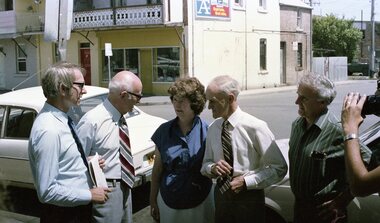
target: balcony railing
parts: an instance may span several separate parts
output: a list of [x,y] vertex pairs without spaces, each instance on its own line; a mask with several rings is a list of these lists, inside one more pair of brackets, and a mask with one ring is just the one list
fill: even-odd
[[139,6],[131,7],[115,8],[115,12],[113,9],[104,9],[88,11],[74,12],[73,15],[73,28],[76,29],[99,28],[104,27],[120,26],[143,25],[159,24],[163,24],[163,5],[148,5],[146,6]]
[[43,23],[43,16],[42,16],[37,13],[21,12],[23,13],[12,11],[1,11],[0,14],[0,34],[11,34],[18,33],[37,32],[42,31],[44,26]]

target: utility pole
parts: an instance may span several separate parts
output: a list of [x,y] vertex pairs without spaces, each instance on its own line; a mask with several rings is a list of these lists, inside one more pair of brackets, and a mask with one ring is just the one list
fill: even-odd
[[375,20],[374,16],[375,12],[374,13],[375,4],[375,0],[372,0],[371,3],[371,29],[372,27],[371,34],[371,42],[370,57],[370,77],[373,77],[375,70]]

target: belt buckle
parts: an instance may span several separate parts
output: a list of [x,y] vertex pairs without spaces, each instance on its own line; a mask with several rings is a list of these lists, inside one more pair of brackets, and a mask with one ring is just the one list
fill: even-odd
[[117,185],[117,180],[115,179],[107,179],[107,185],[111,187],[116,187]]
[[112,186],[115,187],[116,187],[117,183],[116,179],[113,179],[112,182]]

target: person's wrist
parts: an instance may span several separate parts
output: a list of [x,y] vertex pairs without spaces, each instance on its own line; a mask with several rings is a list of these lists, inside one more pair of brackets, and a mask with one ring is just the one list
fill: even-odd
[[215,175],[216,170],[215,172],[216,164],[217,163],[215,163],[211,165],[211,169],[210,169],[212,174],[214,174]]
[[343,138],[344,141],[347,141],[355,139],[359,139],[359,137],[357,133],[347,133],[349,134],[345,134]]
[[356,126],[345,126],[347,127],[343,127],[343,129],[344,135],[351,134],[358,134],[358,127]]

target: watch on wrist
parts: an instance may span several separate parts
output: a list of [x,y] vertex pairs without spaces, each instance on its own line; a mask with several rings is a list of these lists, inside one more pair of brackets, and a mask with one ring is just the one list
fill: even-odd
[[211,173],[214,174],[213,171],[213,170],[216,166],[216,163],[215,163],[211,165]]
[[345,135],[343,139],[345,141],[351,140],[354,139],[358,139],[359,138],[357,134],[355,133],[350,133],[346,135]]

